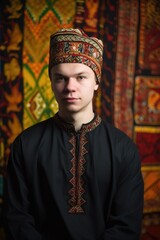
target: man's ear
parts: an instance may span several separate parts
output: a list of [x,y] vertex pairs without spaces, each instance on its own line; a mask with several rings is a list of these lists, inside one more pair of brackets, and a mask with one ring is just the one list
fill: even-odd
[[94,90],[97,91],[97,90],[99,86],[100,85],[96,84]]
[[96,92],[99,86],[99,83],[96,79],[96,84],[94,88],[94,89]]

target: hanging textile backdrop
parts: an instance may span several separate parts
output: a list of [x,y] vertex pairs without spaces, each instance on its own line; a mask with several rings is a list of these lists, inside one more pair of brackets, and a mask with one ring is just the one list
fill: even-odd
[[102,76],[103,80],[94,100],[94,107],[96,112],[122,130],[135,141],[139,148],[142,164],[142,170],[145,184],[144,203],[144,213],[141,240],[160,240],[160,66],[160,5],[159,0],[137,0],[133,1],[123,0],[70,0],[66,1],[60,0],[55,1],[41,0],[43,1],[33,0],[2,0],[1,4],[0,27],[1,35],[0,94],[0,126],[1,130],[0,143],[0,239],[5,240],[3,228],[2,212],[4,199],[3,198],[3,190],[5,175],[5,170],[10,150],[10,145],[18,134],[24,129],[54,115],[58,109],[56,101],[51,89],[48,74],[48,62],[49,36],[60,28],[65,27],[78,27],[83,29],[88,35],[100,38],[104,43],[104,62],[102,72]]

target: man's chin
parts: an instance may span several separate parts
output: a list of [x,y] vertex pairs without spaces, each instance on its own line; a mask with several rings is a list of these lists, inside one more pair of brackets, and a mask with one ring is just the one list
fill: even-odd
[[74,108],[69,108],[65,109],[65,111],[71,114],[72,113],[77,113],[81,110]]

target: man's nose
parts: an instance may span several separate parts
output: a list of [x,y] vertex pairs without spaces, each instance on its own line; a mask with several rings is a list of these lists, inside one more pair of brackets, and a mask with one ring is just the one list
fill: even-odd
[[68,78],[66,82],[66,87],[65,85],[66,90],[73,91],[76,89],[76,82],[75,78]]

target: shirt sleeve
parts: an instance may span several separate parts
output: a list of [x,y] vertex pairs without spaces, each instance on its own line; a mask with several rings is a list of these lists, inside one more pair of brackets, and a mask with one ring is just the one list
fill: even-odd
[[45,238],[36,230],[35,221],[30,211],[30,202],[29,191],[25,177],[24,161],[23,153],[21,147],[21,141],[19,136],[15,141],[11,147],[11,151],[9,159],[7,168],[7,172],[5,184],[5,208],[4,208],[6,235],[7,233],[7,239],[11,240],[15,239],[36,240],[45,240]]
[[138,151],[136,145],[130,140],[121,143],[116,150],[116,161],[118,161],[118,167],[116,177],[115,175],[117,184],[115,193],[114,194],[110,212],[108,226],[105,232],[100,239],[103,240],[137,240],[140,238],[142,218],[143,214],[143,202],[144,188],[143,179],[141,171],[141,165]]

